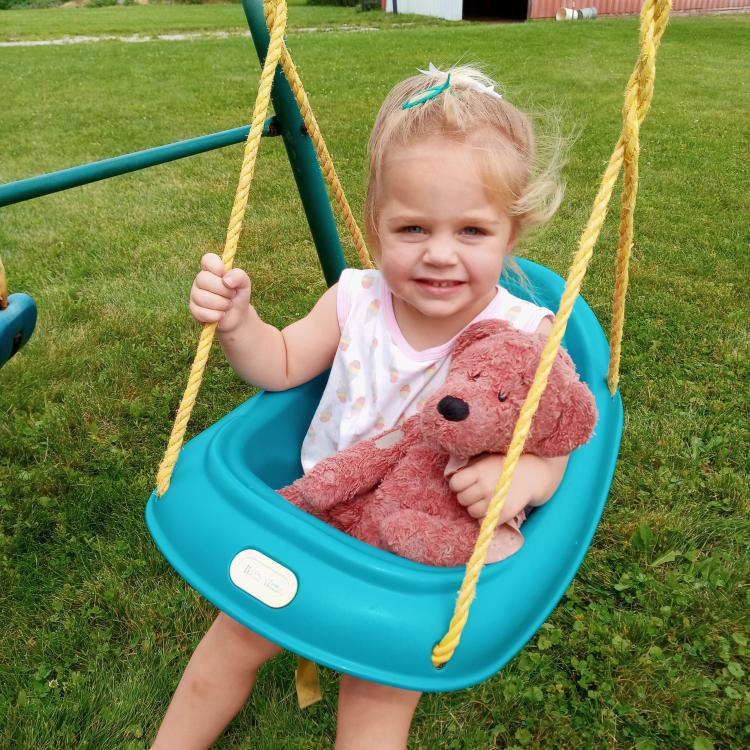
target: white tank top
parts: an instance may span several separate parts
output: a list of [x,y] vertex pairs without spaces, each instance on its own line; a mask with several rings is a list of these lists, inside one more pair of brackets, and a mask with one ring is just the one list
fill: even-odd
[[[393,313],[391,292],[378,270],[346,269],[340,277],[337,292],[337,312],[341,335],[327,384],[302,445],[301,454],[302,467],[306,473],[319,461],[355,443],[392,427],[419,411],[430,396],[446,379],[452,349],[460,333],[442,345],[419,351],[413,349],[403,336]],[[545,317],[553,317],[552,311],[516,297],[499,285],[495,297],[468,325],[485,319],[500,319],[508,321],[521,331],[533,333]]]

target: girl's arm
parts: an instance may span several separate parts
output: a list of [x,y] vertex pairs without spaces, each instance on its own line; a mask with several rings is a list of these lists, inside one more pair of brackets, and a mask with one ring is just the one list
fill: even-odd
[[[551,457],[541,457],[530,454],[522,454],[515,469],[504,505],[500,513],[499,524],[507,522],[529,505],[538,506],[546,502],[557,490],[565,471],[569,456]],[[502,469],[505,457],[500,455],[485,454],[474,458],[465,468],[458,471],[450,478],[449,486],[457,495],[458,501],[467,508],[467,512],[473,517],[479,519],[484,518]],[[552,328],[552,321],[546,317],[539,325],[535,332],[548,336]]]
[[280,331],[262,320],[250,302],[251,282],[246,273],[236,268],[226,272],[219,256],[207,253],[201,260],[202,271],[198,274],[191,290],[190,312],[199,323],[216,322],[221,346],[229,363],[244,380],[264,389],[274,391],[286,390],[313,378],[331,365],[340,337],[336,306],[336,284],[326,291],[307,316]]
[[265,390],[278,391],[289,389],[309,380],[322,372],[331,365],[340,337],[340,332],[336,309],[336,284],[325,292],[307,316],[281,330],[263,322],[253,307],[247,303],[246,313],[235,328],[219,333],[220,342],[228,362],[243,379]]
[[[499,524],[507,522],[529,505],[534,506],[542,505],[554,494],[562,479],[569,457],[540,457],[530,454],[522,454],[515,469],[504,505],[500,513]],[[458,501],[467,508],[467,512],[474,518],[481,519],[485,516],[505,459],[502,455],[486,454],[474,458],[467,467],[455,473],[448,484],[457,495]]]

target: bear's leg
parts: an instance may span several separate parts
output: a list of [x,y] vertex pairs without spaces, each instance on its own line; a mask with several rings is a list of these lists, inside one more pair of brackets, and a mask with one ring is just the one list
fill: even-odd
[[451,519],[439,518],[418,510],[402,510],[380,520],[380,545],[396,554],[424,564],[436,566],[452,566],[466,564],[473,550],[478,532],[477,521],[468,517],[464,519]]
[[321,511],[310,507],[303,497],[301,490],[297,482],[293,484],[276,491],[289,502],[295,506],[324,522],[339,528],[338,524],[331,519],[331,512]]
[[299,485],[296,482],[278,490],[277,492],[289,502],[296,506],[305,510],[308,509],[302,495]]
[[368,544],[378,545],[379,539],[378,525],[372,516],[375,501],[375,491],[370,491],[360,495],[349,502],[343,503],[332,508],[328,511],[326,521],[340,530]]

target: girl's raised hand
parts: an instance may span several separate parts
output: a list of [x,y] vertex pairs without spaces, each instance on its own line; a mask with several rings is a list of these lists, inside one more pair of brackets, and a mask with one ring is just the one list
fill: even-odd
[[243,270],[236,268],[226,272],[220,257],[212,252],[203,256],[201,260],[201,270],[195,278],[190,292],[189,311],[193,318],[200,323],[217,323],[217,331],[226,333],[238,327],[249,314],[250,310],[249,306],[251,289],[251,282],[249,276]]

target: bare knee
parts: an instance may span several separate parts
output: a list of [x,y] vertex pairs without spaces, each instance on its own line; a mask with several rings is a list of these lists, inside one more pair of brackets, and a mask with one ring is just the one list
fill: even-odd
[[271,658],[281,652],[281,647],[259,635],[222,612],[220,612],[209,630],[207,635],[214,641],[221,644],[239,663],[250,669],[256,669]]
[[342,675],[340,684],[338,725],[335,750],[402,750],[406,747],[411,721],[421,693],[373,683],[346,675]]
[[413,691],[372,682],[349,675],[342,674],[340,680],[340,692],[344,698],[354,698],[375,703],[391,704],[397,708],[409,711],[415,708],[421,696],[420,692]]

